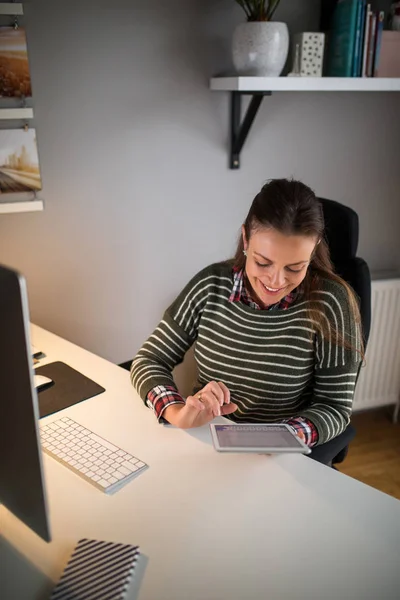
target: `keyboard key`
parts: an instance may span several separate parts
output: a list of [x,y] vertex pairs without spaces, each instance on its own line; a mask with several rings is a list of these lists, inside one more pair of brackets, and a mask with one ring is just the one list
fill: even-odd
[[90,434],[90,438],[94,441],[105,447],[109,450],[116,452],[120,449],[117,447],[93,433],[89,432],[88,433]]
[[106,480],[101,479],[97,481],[98,484],[105,488],[109,487],[109,484],[107,480]]
[[121,466],[118,467],[118,472],[121,472],[123,476],[127,476],[131,474],[131,471],[128,469],[127,469],[121,465]]
[[[139,468],[131,462],[127,461],[126,461],[120,465],[124,467],[131,472],[133,472],[137,470]],[[121,467],[118,468],[121,469]]]

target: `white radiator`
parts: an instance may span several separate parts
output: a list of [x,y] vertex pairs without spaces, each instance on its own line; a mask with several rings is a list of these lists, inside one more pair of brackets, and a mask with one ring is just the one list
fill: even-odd
[[372,319],[371,330],[366,353],[366,365],[362,367],[356,388],[354,400],[354,410],[359,410],[392,404],[397,405],[399,401],[400,391],[400,278],[372,281]]

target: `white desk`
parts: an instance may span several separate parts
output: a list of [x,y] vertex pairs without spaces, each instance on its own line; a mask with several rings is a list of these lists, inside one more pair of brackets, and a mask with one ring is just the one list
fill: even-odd
[[[139,600],[293,600],[354,600],[397,600],[400,596],[400,502],[369,487],[302,456],[225,455],[216,453],[212,446],[208,428],[186,431],[160,426],[131,388],[128,372],[52,334],[33,326],[33,344],[49,356],[45,361],[62,360],[105,387],[105,393],[68,409],[64,413],[147,462],[151,468],[111,497],[105,495],[46,455],[44,459],[53,541],[47,545],[1,506],[0,515],[3,536],[14,550],[23,555],[29,568],[24,576],[30,593],[11,596],[15,600],[45,598],[46,577],[57,582],[77,540],[86,537],[137,544],[148,559],[138,596]],[[61,417],[59,413],[46,421]],[[16,572],[7,577],[19,577]]]

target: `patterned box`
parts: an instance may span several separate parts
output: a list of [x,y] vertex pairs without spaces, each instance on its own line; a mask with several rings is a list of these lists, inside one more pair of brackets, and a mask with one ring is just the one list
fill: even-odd
[[296,45],[299,44],[299,67],[300,75],[306,77],[321,77],[322,75],[325,40],[325,33],[304,32],[294,35],[294,41],[293,56],[296,52]]

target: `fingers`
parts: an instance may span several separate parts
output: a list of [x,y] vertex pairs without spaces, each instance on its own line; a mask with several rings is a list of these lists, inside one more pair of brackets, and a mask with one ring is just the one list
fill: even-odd
[[221,382],[211,381],[203,388],[202,392],[210,392],[214,395],[220,406],[222,406],[230,402],[230,393],[226,385]]
[[219,381],[220,382],[217,382],[219,386],[222,390],[224,395],[224,404],[229,404],[230,402],[230,392],[228,388],[224,383]]
[[225,415],[230,414],[234,412],[238,409],[238,407],[235,403],[231,402],[229,404],[225,404],[222,408],[221,406],[221,415]]
[[206,408],[211,411],[214,417],[221,416],[221,408],[220,403],[214,393],[204,388],[197,396],[197,398],[201,397],[201,401]]
[[214,417],[220,416],[224,414],[229,414],[237,410],[237,406],[230,401],[230,392],[227,386],[222,382],[211,381],[194,396],[189,396],[186,401],[186,403],[189,407],[198,411],[201,411],[205,409]]

